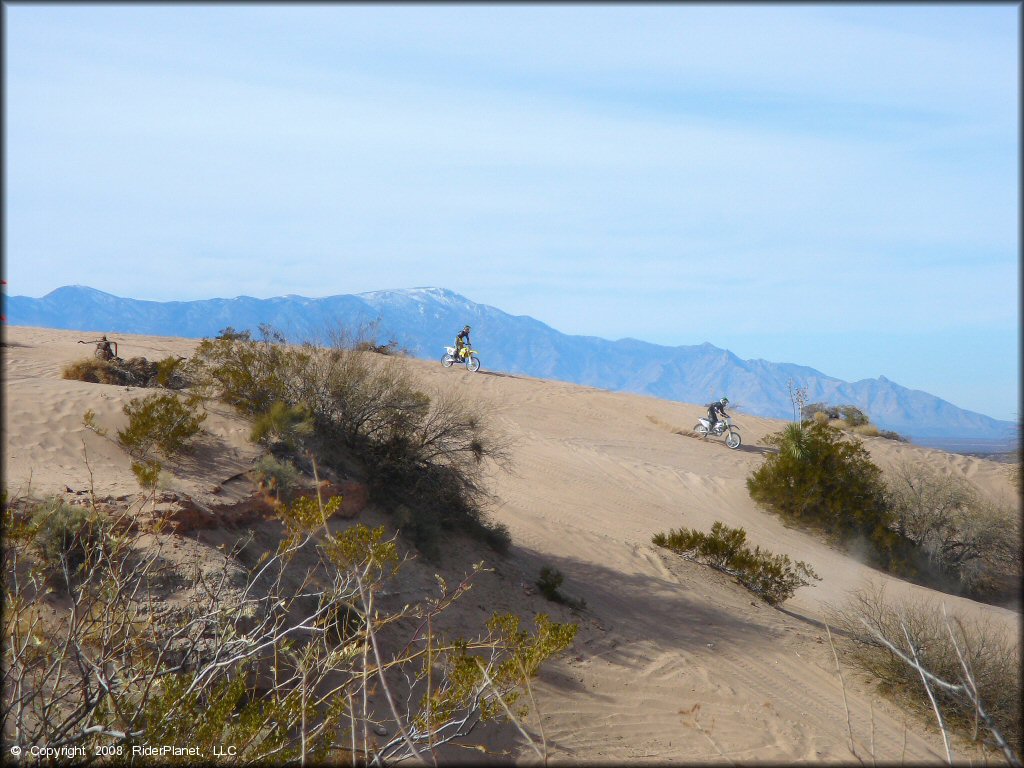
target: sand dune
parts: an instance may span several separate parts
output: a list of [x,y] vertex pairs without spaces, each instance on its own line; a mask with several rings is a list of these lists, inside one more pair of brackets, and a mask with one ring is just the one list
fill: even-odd
[[[425,361],[403,361],[426,392],[451,390],[492,410],[496,426],[514,442],[512,472],[490,471],[489,483],[499,501],[493,515],[511,529],[515,548],[499,567],[507,581],[529,582],[544,564],[556,567],[566,576],[562,591],[587,601],[573,652],[542,670],[535,692],[549,754],[555,761],[754,762],[851,762],[846,710],[831,651],[819,625],[827,605],[872,579],[884,582],[892,595],[940,598],[956,613],[990,616],[1011,632],[1018,630],[1019,614],[938,593],[878,574],[806,533],[790,529],[751,502],[744,481],[765,457],[759,440],[784,423],[734,412],[745,445],[734,452],[717,440],[701,441],[686,434],[704,410],[699,406],[484,371],[474,374]],[[61,365],[88,354],[75,332],[9,326],[4,351],[4,481],[9,490],[31,488],[35,495],[87,487],[90,479],[82,457],[85,444],[97,492],[114,496],[138,490],[123,451],[82,426],[82,413],[92,408],[102,424],[120,426],[122,404],[142,390],[61,380]],[[681,526],[707,529],[717,520],[747,529],[749,542],[809,563],[825,578],[817,586],[800,590],[780,611],[767,607],[723,575],[682,560],[650,545],[652,534]],[[944,751],[935,729],[872,693],[869,684],[845,667],[847,694],[858,748],[865,757],[872,737],[878,760],[944,763]],[[246,440],[247,427],[226,410],[214,409],[207,422],[206,458],[182,469],[182,484],[199,496],[252,463],[259,452]],[[880,466],[908,460],[963,476],[992,499],[1016,498],[1004,464],[871,438],[864,441]],[[127,335],[119,339],[122,357],[188,355],[196,341]],[[533,753],[518,745],[522,762],[535,761]],[[554,610],[537,597],[536,609]]]

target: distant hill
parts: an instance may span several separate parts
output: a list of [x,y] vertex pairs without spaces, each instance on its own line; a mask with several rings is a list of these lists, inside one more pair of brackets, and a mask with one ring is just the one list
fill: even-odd
[[1016,438],[1016,424],[962,409],[923,391],[907,389],[883,376],[849,383],[803,365],[743,359],[710,343],[670,348],[633,339],[610,340],[564,334],[529,316],[514,316],[441,288],[418,288],[312,298],[291,295],[266,299],[245,297],[178,302],[154,302],[123,298],[82,286],[66,286],[38,299],[20,296],[6,297],[6,314],[9,324],[112,333],[132,333],[200,338],[213,336],[226,327],[254,330],[264,322],[294,341],[323,338],[326,328],[342,326],[352,328],[378,321],[378,341],[396,340],[418,358],[438,358],[464,324],[473,325],[473,344],[479,348],[485,368],[686,402],[705,403],[724,394],[743,412],[774,418],[792,417],[788,381],[807,388],[809,402],[856,405],[879,426],[940,448],[948,437],[1000,449]]

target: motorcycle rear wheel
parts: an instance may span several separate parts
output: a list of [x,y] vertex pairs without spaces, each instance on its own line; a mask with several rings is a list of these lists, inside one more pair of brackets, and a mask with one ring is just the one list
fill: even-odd
[[447,368],[451,367],[454,364],[455,360],[452,356],[446,353],[441,360],[443,366]]
[[701,435],[708,435],[708,429],[704,424],[698,423],[694,426],[693,430],[696,434]]

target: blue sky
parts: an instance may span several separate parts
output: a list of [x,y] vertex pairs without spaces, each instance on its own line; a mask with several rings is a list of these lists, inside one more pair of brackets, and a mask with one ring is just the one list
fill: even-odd
[[443,286],[514,314],[529,314],[564,332],[681,345],[708,341],[744,357],[799,363],[851,381],[881,375],[999,419],[1019,417],[1019,7],[1015,5],[234,5],[79,5],[5,4],[5,274],[11,294],[40,296],[64,284],[83,284],[124,296],[156,300],[295,294],[317,296],[416,286]]

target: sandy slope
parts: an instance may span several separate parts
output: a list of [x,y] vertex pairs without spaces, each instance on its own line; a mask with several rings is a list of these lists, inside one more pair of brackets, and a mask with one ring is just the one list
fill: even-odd
[[[937,598],[937,593],[882,576],[759,510],[746,493],[745,477],[764,460],[759,438],[782,427],[782,422],[735,413],[746,444],[739,451],[684,435],[703,411],[697,406],[484,371],[474,374],[424,361],[404,361],[426,391],[452,390],[491,409],[500,431],[513,439],[513,471],[491,471],[491,484],[499,501],[494,517],[510,526],[515,544],[512,554],[498,564],[506,583],[491,595],[508,602],[507,583],[532,581],[542,565],[556,566],[565,576],[563,591],[588,602],[573,653],[543,670],[535,692],[549,754],[558,761],[754,762],[851,761],[846,711],[831,651],[818,624],[826,605],[872,578],[885,582],[890,594]],[[92,407],[101,423],[119,427],[121,403],[141,391],[61,380],[60,366],[87,353],[76,332],[8,327],[4,355],[4,481],[11,490],[31,484],[35,494],[87,487],[89,479],[81,458],[84,439],[99,494],[129,493],[137,489],[122,452],[81,426],[82,413]],[[723,576],[662,552],[649,544],[653,533],[683,526],[708,529],[715,520],[746,528],[750,542],[810,563],[824,579],[817,587],[801,589],[782,611],[770,609]],[[866,757],[872,737],[878,760],[945,761],[937,735],[877,696],[846,667],[847,692],[859,753]],[[210,415],[204,458],[183,469],[183,485],[198,495],[251,464],[257,452],[245,441],[246,427],[225,411]],[[1015,499],[1005,465],[871,438],[865,442],[880,465],[898,461],[922,462],[963,476],[994,499]],[[122,357],[188,354],[195,341],[126,335],[120,338]],[[991,616],[1011,633],[1018,629],[1019,614],[942,595],[953,612]],[[520,745],[523,763],[536,759]],[[542,731],[534,719],[531,733],[539,739]]]

